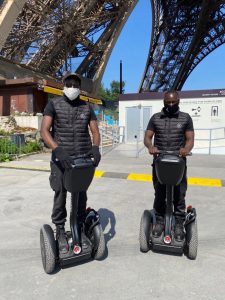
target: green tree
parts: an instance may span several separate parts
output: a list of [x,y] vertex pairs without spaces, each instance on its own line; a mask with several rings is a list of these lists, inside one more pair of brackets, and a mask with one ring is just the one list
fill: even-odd
[[[117,101],[119,100],[120,88],[120,82],[115,80],[110,83],[110,89],[104,87],[104,86],[101,82],[101,85],[99,89],[98,95],[102,100],[109,101]],[[123,81],[122,85],[123,91],[124,93],[125,82]]]
[[[114,100],[118,101],[119,100],[120,90],[120,83],[119,81],[115,81],[115,80],[110,83],[110,84],[111,100],[116,101]],[[122,93],[124,93],[125,82],[123,80],[122,85]]]
[[111,95],[109,89],[105,89],[103,84],[101,83],[98,93],[98,95],[102,100],[109,101],[111,100]]
[[[99,98],[105,101],[105,107],[104,111],[106,115],[110,115],[111,116],[115,119],[118,119],[118,113],[117,111],[118,107],[118,103],[120,92],[120,82],[115,80],[110,83],[110,87],[109,89],[104,87],[105,86],[101,83],[98,93]],[[124,93],[125,82],[123,81],[122,85],[123,91]]]

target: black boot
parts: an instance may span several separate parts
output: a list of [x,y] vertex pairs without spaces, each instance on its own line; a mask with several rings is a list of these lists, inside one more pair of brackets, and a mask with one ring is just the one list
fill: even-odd
[[56,228],[56,239],[58,242],[59,251],[63,254],[66,254],[68,251],[69,247],[66,234],[65,230],[64,225],[57,225]]
[[184,239],[185,234],[184,231],[184,220],[181,218],[175,218],[175,223],[174,236],[177,241],[183,241]]
[[164,230],[164,217],[157,215],[156,216],[156,223],[154,227],[152,232],[154,237],[160,237]]

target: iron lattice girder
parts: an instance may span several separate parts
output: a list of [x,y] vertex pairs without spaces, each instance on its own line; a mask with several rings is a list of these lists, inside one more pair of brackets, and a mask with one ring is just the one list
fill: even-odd
[[25,4],[23,9],[17,19],[11,31],[1,52],[2,56],[10,60],[20,62],[32,42],[40,37],[40,31],[41,35],[45,35],[46,31],[51,33],[50,29],[42,27],[43,22],[46,22],[47,17],[48,13],[53,11],[57,4],[61,0],[28,0]]
[[195,67],[210,53],[225,42],[225,1],[209,0],[197,0],[193,1],[179,0],[170,0],[166,1],[162,0],[152,0],[152,6],[153,26],[150,51],[140,88],[140,92],[145,91],[164,91],[170,89],[182,90],[181,89],[185,81]]
[[12,61],[22,63],[31,68],[50,75],[62,75],[63,67],[68,58],[84,57],[83,61],[77,69],[78,72],[86,77],[100,81],[110,53],[120,32],[128,17],[138,0],[78,0],[28,0],[16,21],[8,38],[1,52],[2,56]]

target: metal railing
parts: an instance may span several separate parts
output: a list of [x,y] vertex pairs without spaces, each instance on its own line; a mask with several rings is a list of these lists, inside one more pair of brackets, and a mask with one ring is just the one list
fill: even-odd
[[217,154],[225,154],[225,127],[219,127],[217,128],[199,129],[195,129],[195,145],[194,150],[198,150],[197,151],[201,150],[205,152],[210,155],[210,154],[214,154],[211,152],[217,152]]
[[37,137],[37,131],[33,132],[31,132],[22,134],[20,133],[5,135],[0,135],[0,162],[15,159],[23,155],[26,155],[31,153],[35,153],[39,151],[43,148],[43,146],[41,142]]
[[11,135],[7,136],[0,136],[0,162],[3,158],[6,159],[10,159],[14,157],[15,158],[21,155],[22,153],[22,147],[25,143],[25,140],[24,135]]
[[[195,145],[193,151],[193,153],[212,154],[224,154],[225,156],[225,127],[219,127],[217,128],[195,129]],[[144,140],[137,137],[142,135],[140,134],[136,136],[135,135],[135,140],[136,152],[135,157],[139,157],[142,152],[144,152],[145,147],[143,141]]]
[[[0,136],[0,161],[4,159],[5,160],[6,160],[8,156],[9,159],[15,159],[20,156],[24,153],[24,148],[25,142],[29,141],[29,139],[32,134],[13,134],[9,135],[4,135]],[[103,155],[110,151],[114,148],[120,143],[124,142],[124,127],[120,126],[112,125],[114,126],[105,125],[101,125],[99,128],[101,137],[101,141],[100,150],[102,155]]]
[[143,139],[139,139],[137,135],[133,136],[135,137],[136,143],[136,153],[135,157],[138,158],[140,155],[145,149],[146,148],[143,142]]
[[124,138],[125,134],[124,135],[125,130],[124,126],[120,126],[112,125],[113,126],[105,125],[100,125],[99,127],[101,139],[100,150],[102,155],[103,155],[110,151],[114,148],[120,143],[124,142]]

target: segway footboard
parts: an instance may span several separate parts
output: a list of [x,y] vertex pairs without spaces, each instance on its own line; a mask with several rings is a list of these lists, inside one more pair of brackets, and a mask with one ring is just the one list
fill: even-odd
[[164,235],[163,233],[161,237],[157,238],[153,236],[152,239],[152,251],[157,252],[161,252],[177,254],[182,255],[184,250],[184,241],[178,242],[180,241],[177,241],[172,237],[170,244],[166,244],[164,240]]
[[[174,233],[172,229],[170,236],[165,236],[165,232],[164,231],[160,237],[155,237],[152,233],[152,231],[151,230],[150,237],[150,242],[152,251],[155,252],[174,253],[172,254],[182,255],[184,250],[185,242],[186,241],[177,241],[174,237]],[[152,209],[151,213],[153,217],[152,216],[153,223],[153,227],[156,223],[156,220],[155,211],[153,210]]]
[[69,248],[69,250],[66,254],[60,253],[59,254],[59,262],[61,266],[65,266],[70,264],[74,264],[82,261],[85,260],[91,259],[92,247],[91,241],[85,236],[83,234],[81,238],[82,242],[82,251],[78,254],[73,253],[76,251],[76,247],[73,242],[71,232],[67,232]]

